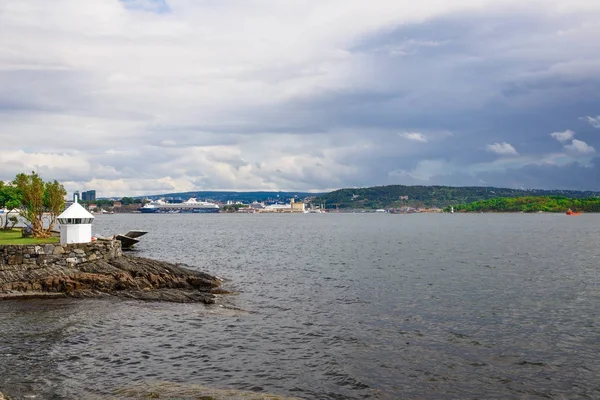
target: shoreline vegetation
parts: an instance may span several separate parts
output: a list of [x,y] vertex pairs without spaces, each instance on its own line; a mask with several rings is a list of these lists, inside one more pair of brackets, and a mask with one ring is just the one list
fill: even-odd
[[[454,212],[465,213],[481,212],[508,213],[537,213],[541,212],[550,213],[565,213],[569,209],[575,212],[594,213],[600,212],[600,197],[578,198],[570,198],[559,196],[549,196],[539,197],[529,196],[513,198],[502,197],[486,200],[473,202],[468,204],[461,204],[453,206]],[[443,210],[450,213],[453,207],[449,206]]]

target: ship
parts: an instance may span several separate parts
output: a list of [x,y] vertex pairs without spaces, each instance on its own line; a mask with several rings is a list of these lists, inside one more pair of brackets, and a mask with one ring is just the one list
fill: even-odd
[[189,200],[179,203],[170,203],[163,200],[157,200],[146,204],[140,208],[141,213],[219,213],[219,205],[210,202],[198,201],[194,198],[190,198]]

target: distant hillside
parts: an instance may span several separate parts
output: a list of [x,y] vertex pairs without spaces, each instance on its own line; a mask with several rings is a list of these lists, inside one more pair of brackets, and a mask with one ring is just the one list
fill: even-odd
[[202,200],[209,200],[221,202],[234,201],[240,201],[246,203],[256,201],[260,202],[265,201],[287,201],[292,198],[303,199],[321,195],[324,193],[290,192],[266,192],[262,191],[248,192],[218,191],[196,191],[192,192],[182,192],[156,195],[138,196],[135,198],[151,198],[155,199],[162,198],[180,198],[186,200],[193,197]]
[[337,190],[317,197],[312,203],[325,203],[328,209],[361,208],[373,209],[384,208],[399,208],[407,206],[416,207],[445,207],[451,205],[465,204],[499,197],[560,196],[570,198],[584,198],[600,196],[600,192],[561,190],[526,190],[486,187],[459,187],[437,186],[414,186],[392,185],[375,187]]
[[[508,198],[502,197],[454,206],[455,212],[556,212],[563,213],[570,209],[577,212],[600,212],[600,197],[580,198],[567,198],[563,196],[535,197],[524,197]],[[445,211],[450,211],[447,207]]]

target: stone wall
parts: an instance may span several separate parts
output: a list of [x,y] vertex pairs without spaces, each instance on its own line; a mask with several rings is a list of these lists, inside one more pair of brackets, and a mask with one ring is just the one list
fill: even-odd
[[98,260],[98,259],[111,260],[122,256],[121,242],[114,240],[100,240],[88,243],[66,244],[13,245],[0,245],[0,270],[2,270],[2,265],[48,265],[65,266],[70,267],[84,262]]

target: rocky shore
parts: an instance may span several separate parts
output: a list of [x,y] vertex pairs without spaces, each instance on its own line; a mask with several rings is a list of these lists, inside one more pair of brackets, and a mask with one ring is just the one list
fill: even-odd
[[51,249],[38,246],[28,248],[23,246],[0,246],[0,300],[22,298],[63,297],[89,297],[116,296],[125,298],[154,301],[214,303],[214,293],[221,284],[221,280],[213,276],[171,263],[122,254],[117,244],[110,242],[110,244],[66,245],[57,250],[57,245]]

